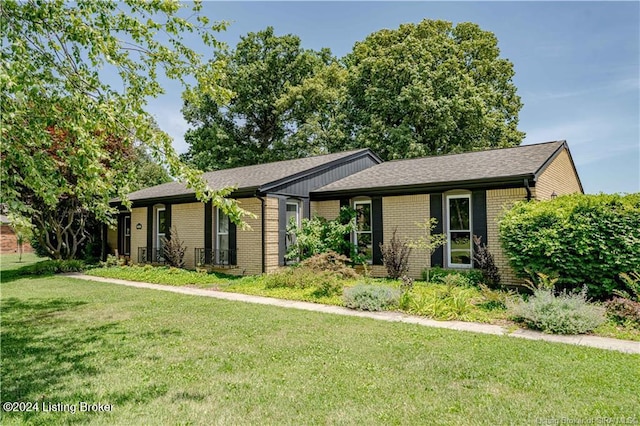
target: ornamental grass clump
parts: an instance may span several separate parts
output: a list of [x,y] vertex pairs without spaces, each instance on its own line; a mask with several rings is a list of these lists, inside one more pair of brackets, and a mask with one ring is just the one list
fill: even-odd
[[603,309],[587,302],[585,288],[581,293],[573,294],[564,292],[556,295],[552,289],[537,288],[526,301],[521,299],[515,300],[507,300],[507,304],[511,314],[514,319],[523,323],[530,328],[553,334],[582,334],[592,331],[605,321]]
[[359,310],[370,311],[379,311],[391,309],[399,305],[400,291],[388,287],[363,284],[359,284],[355,286],[344,290],[343,298],[346,307]]

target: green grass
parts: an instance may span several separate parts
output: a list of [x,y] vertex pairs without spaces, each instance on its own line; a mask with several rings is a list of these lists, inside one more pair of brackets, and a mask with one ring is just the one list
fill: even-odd
[[15,279],[1,284],[2,401],[31,401],[76,404],[80,401],[113,404],[112,413],[2,413],[2,424],[285,424],[520,424],[555,418],[640,417],[640,356],[582,347],[493,336],[226,301],[83,281],[60,276]]
[[[88,274],[103,277],[179,286],[192,286],[223,291],[293,300],[298,300],[340,306],[344,304],[341,295],[317,297],[314,293],[314,288],[266,288],[262,277],[258,276],[237,277],[221,274],[211,274],[166,267],[154,267],[148,266],[98,268],[87,271]],[[432,317],[438,319],[451,319],[505,325],[512,324],[505,309],[487,307],[480,291],[474,287],[461,289],[456,287],[452,289],[443,284],[429,283],[416,281],[413,292],[416,303],[408,313]],[[620,326],[608,321],[593,332],[597,335],[622,339],[640,341],[640,329]],[[443,295],[451,293],[459,300],[470,300],[456,313],[451,308],[450,303],[442,303]],[[400,282],[396,280],[380,279],[367,279],[372,285],[384,285],[398,288]],[[345,286],[357,285],[358,280],[345,280]]]

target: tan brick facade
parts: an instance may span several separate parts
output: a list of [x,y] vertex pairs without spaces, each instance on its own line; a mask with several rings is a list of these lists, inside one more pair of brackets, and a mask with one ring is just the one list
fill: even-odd
[[[131,259],[132,263],[138,263],[138,247],[146,247],[147,239],[147,225],[152,226],[152,224],[147,224],[147,207],[141,207],[139,208],[133,208],[131,215]],[[137,229],[137,224],[141,224],[141,229]]]
[[238,268],[232,269],[226,272],[236,275],[249,274],[253,275],[262,273],[262,247],[261,224],[261,202],[258,198],[239,199],[240,207],[256,215],[255,219],[246,217],[245,222],[252,228],[248,230],[242,230],[238,229],[236,246],[237,250],[237,258]]
[[541,200],[547,200],[551,198],[551,194],[555,192],[558,196],[575,193],[582,193],[578,178],[571,161],[568,151],[565,148],[548,166],[539,177],[535,185],[536,199]]
[[337,218],[339,214],[340,210],[340,204],[339,200],[328,200],[324,201],[311,201],[310,206],[310,217],[319,216],[331,220]]
[[171,227],[177,230],[179,238],[183,243],[186,248],[185,255],[185,266],[188,268],[195,268],[195,264],[194,257],[196,248],[205,248],[204,233],[204,218],[206,205],[200,202],[194,202],[196,203],[178,204],[171,205]]
[[115,254],[115,252],[118,248],[118,229],[116,228],[108,228],[107,231],[107,236],[108,254]]
[[270,197],[266,197],[266,215],[265,226],[266,230],[265,235],[265,262],[266,260],[265,268],[267,273],[273,271],[279,267],[279,233],[278,229],[279,224],[278,211],[279,206],[277,198]]
[[525,200],[527,195],[525,188],[508,189],[492,190],[487,191],[487,244],[489,251],[493,254],[495,262],[498,267],[504,284],[513,284],[522,283],[522,280],[516,278],[515,274],[509,265],[507,257],[503,251],[500,243],[499,234],[499,221],[505,210],[512,206],[516,201]]

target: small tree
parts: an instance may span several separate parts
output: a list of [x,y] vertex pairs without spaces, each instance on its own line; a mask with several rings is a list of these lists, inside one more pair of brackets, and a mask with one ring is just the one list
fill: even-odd
[[388,276],[393,279],[397,279],[406,274],[409,268],[408,261],[412,248],[408,245],[406,241],[399,239],[396,234],[397,232],[397,226],[393,232],[392,237],[388,244],[381,243],[380,246],[383,263],[387,270]]
[[9,218],[11,228],[15,233],[19,257],[18,263],[22,263],[23,248],[24,242],[30,240],[33,234],[31,222],[23,216],[10,215]]
[[475,235],[473,236],[474,248],[473,258],[476,267],[480,269],[487,284],[494,286],[500,284],[501,278],[498,267],[495,264],[493,256],[489,251],[486,245],[481,242],[481,237]]
[[[431,257],[436,249],[446,244],[447,238],[446,234],[434,234],[434,230],[438,222],[436,218],[428,218],[424,222],[415,224],[423,231],[423,235],[418,240],[413,240],[409,243],[409,247],[421,250],[425,250],[427,254],[427,260],[430,262]],[[427,281],[430,281],[429,267],[427,270]]]
[[182,240],[180,240],[177,229],[173,227],[169,230],[170,238],[162,238],[163,250],[164,257],[169,265],[174,267],[181,268],[185,267],[184,257],[187,248]]

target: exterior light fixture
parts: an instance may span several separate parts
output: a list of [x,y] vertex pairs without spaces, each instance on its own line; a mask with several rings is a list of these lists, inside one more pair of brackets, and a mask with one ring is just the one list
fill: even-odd
[[550,199],[554,199],[558,196],[556,192],[554,191],[553,191],[550,196],[552,198]]
[[[137,223],[136,225],[136,229],[139,230],[143,229],[142,228],[142,224],[141,223]],[[553,195],[552,196],[553,198]]]

